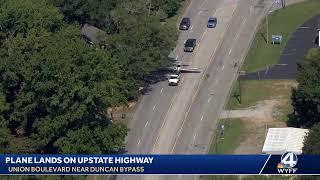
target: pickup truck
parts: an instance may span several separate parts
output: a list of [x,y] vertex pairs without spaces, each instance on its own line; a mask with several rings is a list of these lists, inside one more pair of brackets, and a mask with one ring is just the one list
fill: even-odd
[[173,85],[176,86],[179,84],[180,79],[180,75],[175,74],[171,74],[169,77],[168,82],[169,80],[169,86]]

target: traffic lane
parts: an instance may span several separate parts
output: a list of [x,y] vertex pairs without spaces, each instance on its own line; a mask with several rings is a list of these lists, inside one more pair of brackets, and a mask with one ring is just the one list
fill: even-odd
[[[148,123],[153,124],[154,117],[162,117],[154,113],[155,107],[153,104],[159,103],[158,102],[157,94],[158,96],[159,90],[165,94],[169,94],[168,98],[162,98],[163,102],[164,103],[160,102],[158,112],[165,112],[169,109],[166,105],[170,104],[170,100],[175,93],[175,91],[167,91],[167,83],[159,83],[158,85],[154,85],[148,95],[143,97],[141,101],[132,121],[130,121],[131,124],[129,125],[130,129],[129,135],[127,139],[127,149],[128,153],[139,153],[137,146],[145,146],[141,142],[143,138],[141,138],[142,131],[140,130]],[[194,53],[187,53],[183,52],[183,43],[178,43],[177,48],[179,53],[174,57],[184,56],[190,58],[183,58],[187,60],[186,61],[190,60]],[[188,36],[190,32],[186,31],[182,31],[180,37],[184,38],[184,36]],[[191,9],[198,9],[196,5],[199,5],[194,3],[190,5],[193,6]],[[202,27],[198,23],[195,27]],[[193,34],[197,34],[198,30],[193,32]],[[197,15],[197,13],[194,13],[195,18]],[[152,137],[150,133],[148,137]]]
[[[177,97],[177,101],[174,105],[169,111],[168,115],[166,118],[163,128],[160,130],[164,129],[165,133],[161,133],[159,130],[159,141],[156,142],[154,150],[155,153],[167,153],[171,152],[171,148],[173,144],[176,140],[177,129],[180,132],[181,123],[183,123],[186,113],[183,112],[188,112],[189,105],[192,101],[197,90],[203,78],[204,72],[200,74],[186,74],[186,84],[184,84],[180,94]],[[208,36],[204,39],[205,41],[200,44],[199,51],[195,55],[192,65],[194,65],[205,68],[208,64],[212,55],[212,49],[216,50],[218,44],[225,30],[225,27],[228,23],[231,18],[233,13],[236,6],[228,8],[224,11],[219,11],[217,16],[221,15],[220,25],[213,32],[205,34]],[[218,42],[213,45],[211,47],[212,42]],[[207,45],[210,44],[210,46]]]
[[[174,101],[176,89],[178,87],[174,86],[168,86],[167,84],[167,91],[165,92],[170,92],[171,90],[171,93],[167,93],[162,94],[162,95],[158,102],[154,107],[155,107],[154,111],[154,116],[145,123],[143,131],[141,138],[141,140],[143,143],[140,147],[139,151],[138,152],[142,154],[150,153],[152,150],[153,144],[155,141],[156,136],[155,135],[157,134],[165,116],[166,112],[167,111],[163,111],[163,109],[169,109],[171,105],[167,102],[171,102]],[[183,81],[183,80],[184,79],[180,80]]]
[[[245,9],[240,11],[240,14],[236,15],[228,31],[226,38],[219,49],[225,49],[225,51],[219,51],[216,56],[212,67],[210,67],[211,71],[220,73],[209,77],[208,84],[204,83],[201,89],[205,89],[199,93],[196,101],[188,119],[190,125],[189,126],[194,128],[185,131],[181,137],[180,143],[174,153],[183,153],[187,150],[190,153],[205,153],[211,136],[208,136],[213,133],[213,129],[216,123],[216,118],[224,104],[224,99],[226,97],[231,86],[231,83],[226,83],[231,81],[237,71],[234,67],[233,64],[235,58],[241,59],[245,51],[244,48],[248,47],[242,43],[234,42],[234,37],[237,37],[236,33],[245,32],[251,32],[255,28],[246,24],[247,29],[241,29],[246,23],[246,19],[250,14],[243,14],[248,11]],[[206,109],[198,109],[199,104],[206,104]],[[248,42],[248,39],[243,39],[242,33],[239,42]],[[223,62],[223,70],[216,68]],[[209,93],[213,96],[208,99]],[[237,46],[237,44],[242,44],[242,46]],[[235,31],[239,29],[239,32]],[[190,132],[195,132],[191,134]]]
[[[181,61],[185,63],[190,63],[194,56],[195,52],[184,52],[184,44],[186,40],[192,38],[197,39],[197,45],[201,44],[201,40],[203,36],[204,32],[206,28],[206,19],[196,13],[194,17],[193,16],[193,20],[189,30],[185,31],[181,31],[177,45],[174,50],[170,53],[169,57],[172,59],[177,59],[175,60]],[[195,48],[195,51],[197,51],[198,46]]]
[[[224,105],[227,100],[229,93],[231,93],[232,82],[237,78],[238,74],[238,70],[239,66],[235,67],[234,65],[229,63],[223,71],[218,75],[223,82],[231,82],[226,84],[222,83],[218,86],[216,86],[216,96],[214,96],[213,101],[216,104],[212,104],[212,106],[218,106],[214,110],[209,106],[205,117],[204,122],[201,126],[196,140],[196,145],[191,150],[192,153],[204,153],[208,152],[208,150],[220,113],[223,109]],[[247,14],[246,18],[242,19],[242,27],[238,33],[238,37],[232,47],[233,51],[226,57],[226,61],[234,63],[235,61],[240,65],[244,59],[248,48],[249,48],[251,40],[254,38],[255,31],[263,15],[263,9]],[[237,44],[241,44],[241,46],[237,46]],[[208,127],[212,127],[209,130]]]
[[[178,42],[176,48],[170,53],[169,57],[173,59],[176,59],[185,63],[189,63],[193,59],[194,53],[190,53],[186,52],[183,51],[184,46],[184,42],[189,38],[193,38],[197,39],[197,44],[199,45],[201,42],[206,30],[207,30],[207,26],[206,28],[208,18],[214,15],[214,14],[221,6],[221,4],[225,5],[223,0],[203,0],[201,1],[197,1],[196,5],[192,9],[192,16],[188,15],[191,14],[191,13],[189,13],[183,17],[191,17],[191,25],[189,30],[185,31],[180,31],[180,34]],[[197,51],[198,46],[196,50]],[[196,1],[191,1],[194,2]]]
[[[234,6],[225,8],[226,9],[222,9],[215,14],[218,18],[220,23],[219,24],[216,28],[210,29],[207,36],[206,37],[206,42],[205,40],[203,46],[208,47],[213,47],[207,52],[209,56],[205,57],[208,59],[206,64],[204,65],[211,67],[212,67],[212,65],[211,61],[215,58],[212,57],[217,55],[214,54],[219,52],[216,52],[216,51],[220,45],[221,42],[225,35],[226,29],[227,29],[232,18],[234,12],[237,5],[235,4]],[[180,129],[180,133],[178,133],[178,140],[181,134],[181,131],[188,132],[191,127],[193,127],[191,128],[197,127],[193,124],[186,128],[185,129],[184,125],[183,123]],[[185,117],[183,121],[189,123],[186,123],[186,125],[190,124],[188,120],[187,119],[185,119],[189,117]],[[202,104],[200,103],[199,105],[198,103],[196,109],[198,110],[201,108]],[[191,111],[194,109],[191,105],[195,102],[192,102],[188,111],[191,110]],[[190,115],[194,116],[194,113],[187,112],[186,116],[187,115],[190,116]],[[221,65],[216,65],[216,67],[220,67],[223,68],[223,66]],[[212,63],[217,64],[215,63],[221,64],[219,63],[221,62],[217,61]],[[176,145],[175,143],[172,148],[173,151]],[[199,87],[204,86],[202,85],[206,83],[202,83]],[[196,137],[190,137],[190,139],[194,139]],[[209,73],[207,72],[202,72],[205,73]],[[214,44],[211,42],[215,42]],[[205,81],[206,77],[204,80]]]
[[157,130],[157,126],[161,125],[161,118],[165,112],[169,109],[168,102],[171,102],[176,90],[176,87],[168,86],[168,81],[164,81],[158,83],[154,85],[152,90],[149,95],[145,95],[143,100],[139,106],[136,113],[134,119],[137,120],[132,123],[136,123],[130,127],[136,127],[129,130],[129,135],[127,141],[127,147],[128,153],[139,153],[139,154],[149,152],[144,148],[148,146],[144,142],[149,140],[147,139],[152,138],[153,133]]
[[[147,105],[149,108],[148,112],[144,115],[143,115],[145,120],[147,116],[148,117],[148,121],[140,121],[146,125],[151,124],[152,124],[151,129],[147,131],[142,131],[144,137],[139,138],[137,141],[137,151],[135,152],[143,153],[147,153],[150,146],[152,148],[152,144],[155,138],[152,134],[157,132],[158,128],[155,128],[162,123],[162,119],[160,118],[164,118],[164,115],[168,110],[169,105],[171,104],[173,100],[174,94],[176,94],[179,87],[170,87],[170,91],[166,91],[168,90],[168,84],[161,83],[161,84],[158,88],[164,89],[163,90],[164,94],[171,94],[166,98],[161,98],[161,102],[157,102],[157,105],[153,105],[152,111],[158,111],[156,112],[151,112],[150,114],[150,110],[151,106]],[[199,47],[196,47],[195,51],[191,53],[187,52],[184,52],[183,47],[183,42],[180,49],[179,47],[178,53],[179,52],[176,56],[177,60],[179,56],[183,58],[183,62],[186,63],[190,63],[191,60]],[[198,25],[195,26],[200,29],[195,31],[194,30],[192,37],[201,36],[200,31],[201,29],[205,29],[205,23],[206,22],[198,20]],[[182,78],[180,85],[178,86],[180,86],[184,83]],[[144,148],[142,150],[138,150],[140,146]],[[154,103],[155,99],[156,98],[153,99],[151,104]],[[141,133],[140,131],[140,135],[136,138],[140,137]],[[186,32],[182,32],[187,34],[189,34]],[[142,127],[141,125],[138,127]],[[154,107],[157,106],[156,108]],[[140,112],[143,113],[145,112]],[[153,124],[155,123],[156,125]]]
[[[201,28],[205,29],[205,27],[206,21],[202,21],[202,25],[196,26],[197,28]],[[194,55],[195,53],[196,55],[197,48],[194,53],[188,53],[189,56],[190,57],[192,58]],[[180,47],[180,51],[182,51],[182,54],[187,54],[187,53],[183,52],[183,46],[181,49]],[[145,147],[150,147],[148,145]],[[197,29],[196,32],[199,32]],[[150,134],[147,136],[150,137]],[[200,19],[199,22],[201,22]],[[183,83],[184,82],[180,83],[183,84]],[[167,103],[166,105],[168,105]],[[160,117],[159,115],[158,117]]]

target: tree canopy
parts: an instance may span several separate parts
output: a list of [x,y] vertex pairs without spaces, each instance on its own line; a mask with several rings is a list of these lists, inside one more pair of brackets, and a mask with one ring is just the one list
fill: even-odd
[[[88,47],[80,38],[80,33],[78,27],[64,24],[61,15],[56,15],[58,12],[56,8],[50,5],[43,0],[19,0],[15,1],[5,1],[1,8],[1,19],[11,19],[11,24],[9,29],[1,29],[4,35],[10,31],[16,32],[9,36],[2,46],[0,67],[2,87],[5,101],[1,103],[2,114],[8,127],[14,135],[25,141],[25,137],[30,137],[28,145],[34,145],[24,150],[27,152],[64,153],[113,153],[123,147],[123,140],[126,134],[126,127],[110,123],[105,110],[112,104],[125,101],[125,96],[122,89],[125,89],[125,84],[118,73],[114,72],[117,68],[106,52],[101,50]],[[11,11],[16,8],[15,13],[21,15],[11,18]],[[6,145],[6,141],[1,139],[0,143]],[[113,87],[114,91],[112,98],[110,95]],[[42,20],[47,23],[38,23]],[[48,12],[54,13],[52,17]],[[27,22],[25,17],[30,17]],[[49,15],[51,19],[47,20]],[[9,149],[13,151],[18,149]]]
[[[154,7],[149,10],[146,2],[141,0],[137,1],[93,0],[88,1],[80,0],[14,0],[10,1],[0,0],[0,119],[0,153],[114,153],[124,148],[124,139],[127,133],[127,128],[119,123],[112,123],[106,111],[108,107],[124,104],[138,97],[138,86],[140,81],[162,64],[166,63],[167,57],[177,38],[175,24],[163,22],[162,12],[166,12],[169,17],[176,13],[180,0],[152,1]],[[105,50],[95,46],[90,48],[81,37],[80,30],[82,23],[88,23],[98,26],[108,33],[102,38],[106,46]]]
[[320,153],[320,143],[319,139],[320,133],[320,123],[317,123],[311,128],[304,142],[303,153],[306,154],[315,154],[319,155]]
[[302,63],[298,64],[298,75],[297,80],[299,84],[297,89],[293,89],[292,98],[292,104],[294,108],[294,113],[293,120],[295,126],[301,126],[310,127],[314,124],[320,121],[320,78],[319,80],[320,72],[320,49],[313,49],[305,59]]

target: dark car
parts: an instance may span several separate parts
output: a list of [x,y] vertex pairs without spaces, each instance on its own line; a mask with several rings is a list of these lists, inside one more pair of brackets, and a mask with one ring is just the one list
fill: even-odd
[[190,26],[191,22],[190,23],[190,18],[184,17],[181,21],[179,28],[181,30],[188,30]]
[[196,39],[189,39],[185,42],[184,51],[187,52],[193,52],[196,46]]
[[217,18],[215,17],[209,17],[207,25],[208,28],[215,28],[217,24]]

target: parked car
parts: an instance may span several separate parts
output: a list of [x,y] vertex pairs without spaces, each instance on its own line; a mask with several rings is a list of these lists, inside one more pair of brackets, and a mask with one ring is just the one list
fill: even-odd
[[190,18],[186,17],[184,17],[181,21],[179,28],[181,30],[188,30],[190,26],[191,23]]
[[217,18],[215,17],[209,17],[207,25],[208,28],[215,28],[217,24]]
[[196,46],[196,39],[188,39],[185,43],[184,47],[184,51],[187,52],[193,52]]

